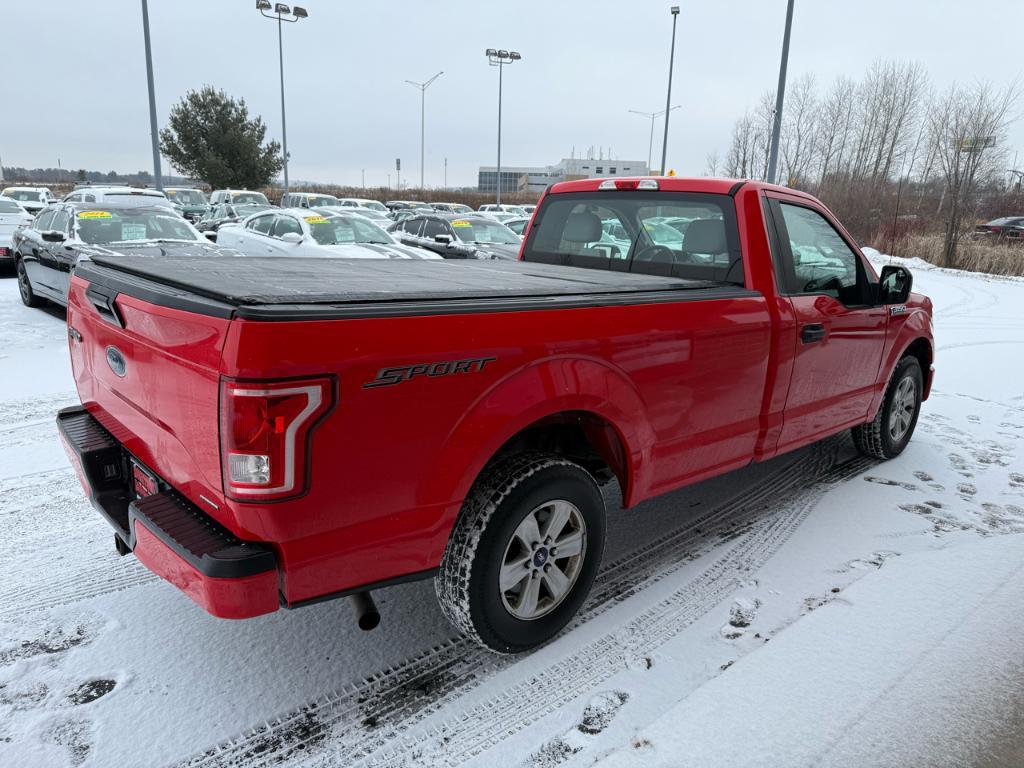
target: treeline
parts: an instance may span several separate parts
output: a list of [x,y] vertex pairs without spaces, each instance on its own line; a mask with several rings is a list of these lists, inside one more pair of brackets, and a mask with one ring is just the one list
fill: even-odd
[[[92,183],[139,185],[153,185],[152,173],[144,170],[126,174],[113,171],[103,172],[80,169],[48,168],[29,168],[10,166],[4,166],[2,175],[5,184],[29,183],[34,184],[70,184],[87,182]],[[185,177],[164,175],[163,184],[184,184],[188,182]]]
[[[895,250],[910,232],[942,232],[943,244],[939,260],[944,266],[958,266],[957,250],[961,236],[979,220],[1022,211],[1019,177],[1006,178],[1014,156],[1007,143],[1007,129],[1014,119],[1020,89],[1016,81],[1002,88],[983,82],[953,85],[941,92],[932,88],[923,67],[917,63],[878,60],[859,81],[841,76],[823,91],[810,73],[799,77],[787,88],[782,122],[777,181],[816,195],[834,210],[860,241]],[[707,174],[759,179],[767,177],[769,145],[774,115],[775,92],[766,90],[755,108],[736,120],[724,158],[713,152],[707,159]]]

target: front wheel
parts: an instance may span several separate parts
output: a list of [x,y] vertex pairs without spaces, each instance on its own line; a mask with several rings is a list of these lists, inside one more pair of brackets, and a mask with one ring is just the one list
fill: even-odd
[[456,628],[491,650],[501,653],[517,653],[539,646],[560,632],[580,608],[594,580],[602,556],[605,534],[605,505],[595,480],[584,468],[558,456],[528,452],[497,461],[481,475],[466,500],[450,538],[434,585],[443,611]]
[[24,304],[29,307],[39,307],[43,305],[45,300],[38,297],[34,294],[23,260],[19,258],[16,263],[16,271],[20,297]]
[[852,435],[856,447],[862,454],[881,459],[891,459],[902,453],[912,436],[920,413],[923,391],[923,376],[919,361],[914,356],[906,356],[899,361],[891,378],[881,405],[874,419],[870,422],[853,428]]

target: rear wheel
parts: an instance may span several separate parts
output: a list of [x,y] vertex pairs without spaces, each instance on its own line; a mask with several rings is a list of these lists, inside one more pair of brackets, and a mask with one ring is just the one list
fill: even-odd
[[17,278],[21,299],[26,306],[31,307],[41,307],[46,301],[38,297],[34,293],[23,260],[19,258],[16,263],[16,270]]
[[852,435],[855,445],[862,454],[881,459],[890,459],[902,453],[912,436],[919,416],[923,391],[923,376],[919,361],[914,356],[906,356],[899,361],[890,380],[884,399],[874,419],[870,422],[853,428]]
[[605,505],[594,478],[583,468],[568,460],[548,454],[528,453],[500,460],[483,473],[466,500],[448,544],[434,585],[443,611],[455,627],[484,646],[501,653],[515,653],[531,649],[551,639],[572,619],[588,594],[600,563],[605,537]]

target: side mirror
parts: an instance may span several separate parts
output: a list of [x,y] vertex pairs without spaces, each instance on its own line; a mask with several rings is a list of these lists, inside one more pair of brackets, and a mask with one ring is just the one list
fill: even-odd
[[41,236],[44,241],[57,243],[66,240],[66,234],[60,231],[52,230],[42,232]]
[[287,232],[282,235],[280,239],[284,242],[290,244],[298,244],[303,241],[303,237],[301,234],[293,232]]
[[435,242],[446,245],[451,245],[453,241],[452,235],[446,234],[437,234],[434,238]]
[[202,232],[205,237],[212,242],[216,242],[217,238],[217,231],[213,230],[207,230]]
[[912,287],[912,274],[906,267],[892,265],[885,265],[881,272],[879,286],[879,304],[903,304],[908,300]]

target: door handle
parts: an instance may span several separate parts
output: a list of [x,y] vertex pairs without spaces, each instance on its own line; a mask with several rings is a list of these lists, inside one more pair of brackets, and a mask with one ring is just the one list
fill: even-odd
[[801,339],[802,343],[807,344],[819,342],[825,338],[827,334],[826,330],[822,324],[807,324],[802,327],[801,332]]

